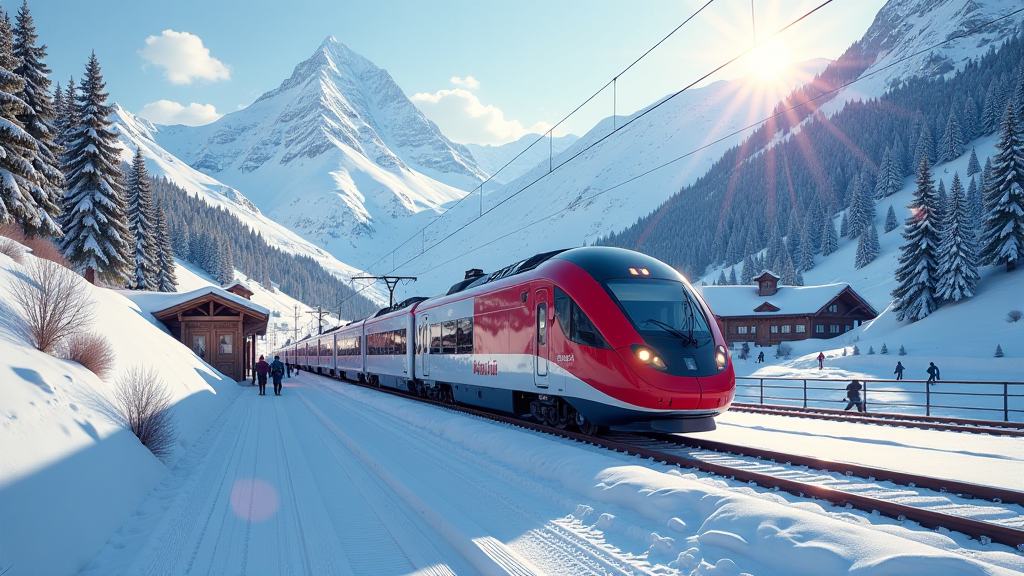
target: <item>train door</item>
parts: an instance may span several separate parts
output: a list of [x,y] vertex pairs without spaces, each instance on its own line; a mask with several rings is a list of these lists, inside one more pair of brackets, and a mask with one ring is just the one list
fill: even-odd
[[549,333],[548,310],[549,306],[547,289],[540,289],[535,291],[536,330],[535,335],[535,370],[534,375],[535,385],[539,387],[548,388],[548,369]]
[[430,340],[428,317],[426,314],[421,316],[419,335],[420,339],[418,343],[420,351],[421,357],[422,373],[424,377],[429,376]]

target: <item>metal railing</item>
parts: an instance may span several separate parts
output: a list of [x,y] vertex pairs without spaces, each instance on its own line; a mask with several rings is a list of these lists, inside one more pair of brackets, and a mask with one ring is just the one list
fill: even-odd
[[[858,379],[862,386],[861,397],[870,412],[913,415],[956,417],[972,417],[983,420],[1024,421],[1024,381],[938,381],[931,384],[923,380]],[[846,404],[846,387],[852,380],[774,377],[737,377],[735,401],[755,404],[810,408],[843,408]]]

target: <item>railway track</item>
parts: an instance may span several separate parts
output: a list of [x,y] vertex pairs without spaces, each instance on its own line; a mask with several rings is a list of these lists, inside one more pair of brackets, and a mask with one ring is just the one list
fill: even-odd
[[947,417],[909,415],[886,413],[860,413],[827,409],[794,407],[778,405],[765,405],[734,403],[730,409],[732,411],[838,421],[842,421],[926,429],[1007,436],[1024,436],[1024,423],[966,419]]
[[[1016,491],[837,462],[669,434],[611,432],[597,436],[587,436],[577,432],[553,428],[501,414],[417,397],[397,390],[372,386],[366,383],[344,380],[347,384],[368,388],[452,410],[616,451],[757,485],[768,490],[780,490],[796,496],[824,500],[841,507],[848,506],[859,510],[917,523],[926,528],[956,531],[983,542],[990,541],[1016,548],[1024,546],[1024,515],[1007,507],[1024,505],[1024,493]],[[966,500],[985,500],[992,503],[994,521],[981,520],[951,513],[955,511],[979,513],[978,506],[968,505],[940,511],[923,507],[929,501],[946,498],[950,493]],[[876,482],[890,482],[907,489],[903,490],[878,486]],[[926,489],[936,494],[922,495],[916,489]],[[739,460],[731,455],[746,457]]]

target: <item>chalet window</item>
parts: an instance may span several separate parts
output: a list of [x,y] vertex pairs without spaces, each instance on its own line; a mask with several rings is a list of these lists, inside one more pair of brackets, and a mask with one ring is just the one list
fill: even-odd
[[774,334],[778,333],[779,329],[779,326],[777,325],[771,325],[770,330],[771,333]]
[[756,334],[756,326],[751,326],[749,330],[751,334]]
[[830,333],[837,334],[840,332],[840,326],[837,324],[831,324],[830,327]]
[[748,331],[746,326],[740,326],[736,328],[738,334],[747,334],[747,330]]
[[780,328],[782,328],[782,333],[787,334],[791,332],[791,325],[784,325]]
[[219,342],[219,354],[233,354],[233,334],[224,334],[220,335]]
[[795,332],[798,333],[805,333],[806,331],[806,326],[802,324],[799,324],[795,326]]
[[815,333],[820,334],[824,333],[825,329],[825,325],[815,325]]
[[831,312],[835,313],[838,312],[838,306],[835,304],[833,304],[828,307],[828,311]]
[[193,335],[193,349],[196,354],[201,358],[205,359],[206,353],[206,335]]

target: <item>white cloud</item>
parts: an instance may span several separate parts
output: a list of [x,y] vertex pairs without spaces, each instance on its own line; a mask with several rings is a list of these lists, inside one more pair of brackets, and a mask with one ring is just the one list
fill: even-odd
[[137,53],[150,64],[163,68],[165,77],[173,84],[189,84],[196,80],[214,81],[230,79],[230,68],[212,56],[199,37],[190,33],[166,30],[159,36],[150,36],[145,39],[146,46]]
[[479,89],[480,85],[479,81],[472,77],[473,76],[468,76],[464,79],[456,76],[453,76],[450,80],[452,84],[464,88],[471,90]]
[[[514,141],[528,133],[544,133],[550,128],[549,124],[539,122],[529,127],[525,127],[517,120],[507,120],[502,110],[492,105],[484,105],[476,95],[463,88],[441,90],[435,93],[418,93],[412,96],[411,100],[426,116],[437,124],[445,135],[455,142],[498,145]],[[473,78],[458,79],[465,82]],[[473,80],[477,87],[480,84]]]
[[203,105],[196,103],[192,103],[187,106],[168,100],[159,100],[159,101],[147,104],[137,114],[157,124],[170,125],[181,124],[191,126],[199,126],[211,123],[220,118],[223,114],[218,114],[214,106],[210,104]]

